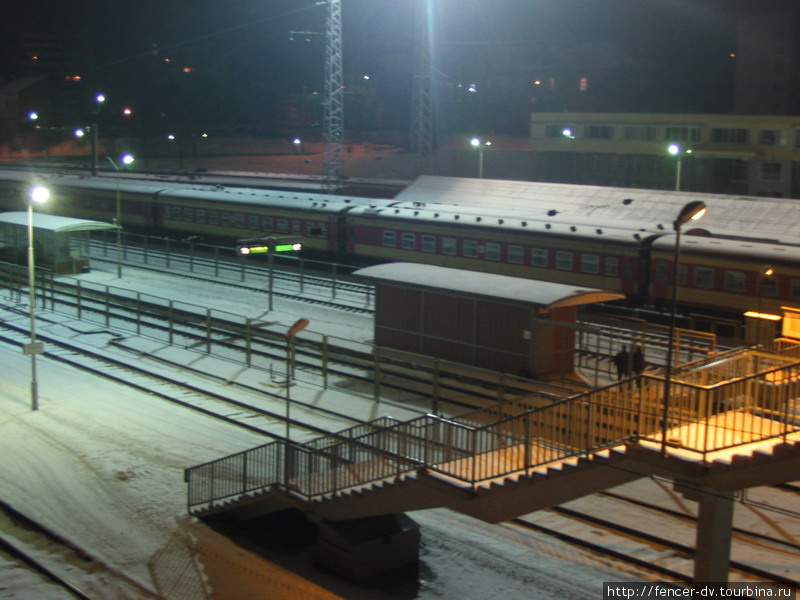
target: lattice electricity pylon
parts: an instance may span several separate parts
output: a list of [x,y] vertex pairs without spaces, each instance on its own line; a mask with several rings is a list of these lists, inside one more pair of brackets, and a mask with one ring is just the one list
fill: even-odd
[[341,178],[340,170],[342,165],[342,147],[344,136],[344,114],[341,17],[341,0],[327,0],[328,10],[326,29],[326,70],[325,85],[323,137],[325,148],[325,164],[326,168],[325,185],[326,190],[330,193],[338,189]]
[[432,85],[431,32],[432,22],[431,5],[430,0],[418,0],[418,10],[415,43],[413,69],[411,126],[410,137],[410,150],[421,158],[430,161],[433,153],[433,124]]

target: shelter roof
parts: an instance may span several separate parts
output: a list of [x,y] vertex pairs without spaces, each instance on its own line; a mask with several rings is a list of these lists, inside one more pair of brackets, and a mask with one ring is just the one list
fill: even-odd
[[581,305],[625,298],[623,294],[592,288],[587,288],[564,284],[430,265],[400,262],[394,262],[362,268],[353,274],[375,282],[390,283],[412,287],[460,293],[460,294],[521,302],[537,307],[552,308]]
[[[73,218],[39,213],[33,212],[33,226],[37,229],[43,229],[59,233],[111,229],[117,229],[116,225],[111,223]],[[27,226],[28,220],[27,212],[23,211],[17,212],[8,212],[0,213],[0,224],[10,224],[14,225]]]

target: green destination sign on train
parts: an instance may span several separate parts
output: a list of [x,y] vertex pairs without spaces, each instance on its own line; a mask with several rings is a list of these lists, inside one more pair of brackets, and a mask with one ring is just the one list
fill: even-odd
[[302,250],[303,245],[299,242],[294,242],[292,243],[278,243],[271,246],[269,244],[253,245],[243,245],[238,247],[238,253],[242,255],[259,254],[273,252],[289,252]]

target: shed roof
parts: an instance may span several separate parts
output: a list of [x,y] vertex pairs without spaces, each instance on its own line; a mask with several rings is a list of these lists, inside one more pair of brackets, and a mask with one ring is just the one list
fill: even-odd
[[624,298],[623,294],[592,288],[585,288],[571,285],[430,265],[400,262],[394,262],[362,268],[353,274],[376,282],[390,283],[415,287],[462,293],[462,294],[521,302],[534,306],[548,308],[575,306]]
[[[116,229],[117,225],[111,223],[73,218],[39,213],[33,212],[33,224],[34,228],[48,230],[57,233],[87,231],[109,229]],[[0,213],[0,224],[6,223],[14,225],[27,226],[28,220],[27,212],[23,211],[17,212],[8,212]]]

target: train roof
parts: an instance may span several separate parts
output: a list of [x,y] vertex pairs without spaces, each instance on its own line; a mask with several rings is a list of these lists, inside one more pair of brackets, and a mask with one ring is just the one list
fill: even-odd
[[[790,262],[796,265],[800,264],[800,247],[781,245],[745,240],[734,240],[694,235],[682,235],[680,241],[680,249],[681,253],[709,254],[728,259],[732,257],[742,260],[753,260],[766,263],[775,262]],[[674,233],[662,237],[653,242],[653,250],[671,254],[674,252],[675,238]]]
[[790,199],[738,196],[657,190],[533,182],[428,176],[422,176],[394,198],[399,202],[416,206],[453,205],[468,208],[490,208],[497,213],[532,220],[556,220],[567,223],[580,224],[587,220],[600,223],[614,222],[621,228],[642,229],[654,233],[671,231],[673,222],[684,205],[697,199],[705,202],[709,210],[699,225],[712,236],[749,239],[780,244],[800,245],[800,202]]
[[394,262],[362,268],[353,274],[371,281],[455,292],[462,294],[488,297],[493,300],[502,299],[548,308],[575,306],[624,298],[624,294],[598,289],[496,274],[423,264],[402,262]]

